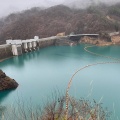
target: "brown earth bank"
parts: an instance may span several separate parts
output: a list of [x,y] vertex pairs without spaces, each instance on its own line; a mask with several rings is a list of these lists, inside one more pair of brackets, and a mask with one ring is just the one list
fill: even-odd
[[18,87],[18,83],[13,79],[9,78],[11,77],[6,76],[6,75],[1,69],[0,71],[0,91],[11,89],[14,89]]
[[120,35],[115,35],[117,36],[112,36],[109,42],[108,40],[107,40],[103,38],[96,38],[88,37],[86,36],[80,39],[78,43],[92,44],[94,45],[101,46],[105,46],[116,45],[120,45]]

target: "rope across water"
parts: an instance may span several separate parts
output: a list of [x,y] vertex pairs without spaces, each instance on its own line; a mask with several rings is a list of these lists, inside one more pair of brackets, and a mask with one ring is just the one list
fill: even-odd
[[68,111],[69,97],[69,90],[73,79],[76,74],[82,70],[92,66],[94,66],[102,64],[116,64],[120,63],[120,59],[111,57],[112,56],[106,56],[96,53],[92,52],[87,49],[88,48],[95,47],[93,46],[86,46],[88,47],[84,47],[84,50],[89,53],[95,55],[106,58],[111,59],[116,61],[110,62],[101,62],[90,64],[87,65],[77,70],[72,76],[68,84],[66,91],[66,110],[65,119],[67,120],[68,116]]
[[96,47],[94,46],[86,46],[88,47],[84,47],[84,50],[89,53],[94,55],[106,58],[117,61],[120,61],[120,59],[109,56],[105,56],[100,54],[89,51],[88,48]]

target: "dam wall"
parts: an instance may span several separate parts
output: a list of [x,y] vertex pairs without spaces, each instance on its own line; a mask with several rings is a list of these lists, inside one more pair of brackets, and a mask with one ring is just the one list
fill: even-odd
[[58,38],[59,37],[54,36],[56,37],[51,37],[39,39],[37,41],[39,49],[40,48],[48,47],[49,46],[55,45],[56,41]]
[[38,39],[22,40],[6,40],[6,43],[8,44],[0,45],[0,60],[8,58],[16,55],[20,55],[27,52],[31,52],[37,50],[38,48],[42,48],[50,46],[55,45],[55,43],[58,38],[59,37],[54,36],[52,37],[45,38],[39,39],[38,37]]
[[59,46],[60,45],[69,45],[71,46],[76,44],[76,42],[70,40],[68,36],[54,36],[46,38],[41,38],[40,40],[38,36],[35,36],[34,39],[20,40],[21,39],[15,40],[6,40],[6,44],[4,45],[0,45],[0,60],[14,56],[22,55],[24,53],[31,52],[37,50],[38,48],[42,48],[55,45]]
[[11,45],[0,45],[0,60],[11,57],[12,55],[13,57]]

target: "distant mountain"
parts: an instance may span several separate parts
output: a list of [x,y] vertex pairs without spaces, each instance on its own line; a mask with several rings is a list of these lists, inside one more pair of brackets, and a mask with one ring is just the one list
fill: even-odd
[[104,4],[109,5],[113,5],[120,2],[120,0],[113,0],[115,1],[111,0],[107,1],[109,0],[83,0],[85,1],[81,0],[68,0],[70,1],[66,0],[65,1],[63,4],[72,8],[86,8],[91,5],[95,5]]
[[15,39],[27,39],[32,38],[36,35],[40,36],[42,38],[56,35],[57,33],[64,32],[69,35],[71,32],[78,33],[92,33],[109,32],[116,31],[120,30],[120,4],[109,6],[107,6],[103,4],[100,5],[92,6],[91,6],[85,9],[74,9],[61,5],[54,6],[47,9],[42,9],[38,7],[35,7],[28,10],[22,11],[24,12],[10,14],[9,16],[0,20],[0,44],[5,43],[5,40],[10,38]]

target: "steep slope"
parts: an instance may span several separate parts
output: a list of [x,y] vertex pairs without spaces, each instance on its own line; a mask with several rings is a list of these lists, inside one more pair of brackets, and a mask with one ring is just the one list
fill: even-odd
[[[117,31],[120,29],[119,26],[120,26],[119,19],[120,21],[120,16],[116,14],[112,14],[110,11],[112,8],[112,6],[100,5],[102,6],[91,6],[86,9],[70,9],[70,8],[63,5],[56,5],[58,6],[51,7],[47,9],[41,9],[37,7],[29,10],[24,11],[20,13],[14,14],[12,14],[0,21],[0,44],[4,43],[6,39],[11,39],[9,38],[16,39],[27,39],[32,38],[36,35],[40,36],[41,38],[45,37],[52,36],[56,35],[57,33],[64,32],[67,34],[70,34],[71,32],[78,33],[96,33],[108,31],[108,32]],[[115,7],[113,8],[119,8],[118,4],[113,6]],[[119,9],[117,9],[117,12],[119,12]],[[114,21],[111,20],[114,19]],[[117,29],[116,27],[117,25]]]

